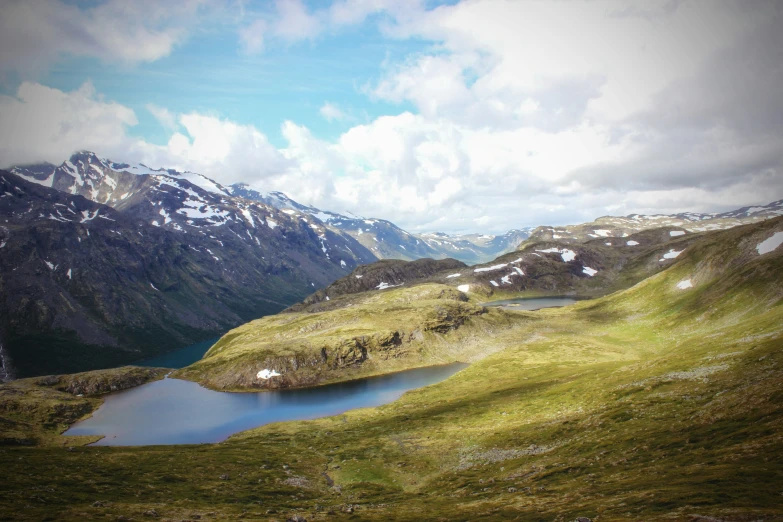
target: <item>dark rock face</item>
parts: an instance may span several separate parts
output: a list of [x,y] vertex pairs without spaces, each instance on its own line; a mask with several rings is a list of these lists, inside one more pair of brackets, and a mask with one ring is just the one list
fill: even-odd
[[359,267],[349,275],[336,281],[326,288],[313,293],[298,304],[287,309],[286,311],[301,311],[314,304],[321,303],[339,296],[358,293],[376,289],[383,289],[395,286],[408,285],[423,281],[435,274],[447,270],[467,268],[463,262],[452,259],[437,260],[429,259],[420,259],[414,261],[384,260]]
[[[301,219],[265,205],[203,189],[178,176],[137,174],[114,170],[118,166],[88,155],[76,155],[41,181],[45,168],[31,168],[38,184],[30,183],[11,173],[0,171],[0,343],[3,347],[3,375],[10,376],[11,361],[18,377],[79,371],[126,364],[220,334],[233,326],[280,310],[375,257],[350,237],[337,235],[314,220]],[[75,194],[82,193],[115,206],[111,206],[39,185],[46,182]]]

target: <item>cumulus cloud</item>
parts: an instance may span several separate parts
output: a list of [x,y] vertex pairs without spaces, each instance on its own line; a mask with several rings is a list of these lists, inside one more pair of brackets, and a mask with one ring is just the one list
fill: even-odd
[[330,122],[335,121],[340,121],[346,119],[347,115],[336,105],[329,102],[325,102],[323,106],[319,110],[319,112],[323,118]]
[[119,104],[101,100],[92,84],[87,82],[73,92],[64,92],[38,84],[26,82],[19,87],[15,97],[0,95],[0,164],[7,166],[12,164],[47,161],[59,164],[75,150],[86,149],[100,149],[109,153],[119,154],[125,151],[128,144],[127,129],[138,123],[135,113],[131,109]]
[[259,181],[290,168],[289,162],[268,140],[266,136],[251,125],[243,125],[214,116],[195,113],[176,115],[166,109],[152,105],[147,107],[172,133],[166,145],[160,147],[128,134],[128,129],[139,123],[133,110],[120,104],[103,100],[89,81],[70,93],[26,81],[19,88],[15,97],[0,95],[0,165],[6,166],[44,161],[59,164],[77,150],[89,150],[118,161],[138,161],[152,166],[190,170],[207,174],[222,182]]
[[256,54],[265,50],[267,40],[276,40],[288,44],[317,37],[323,30],[325,21],[321,13],[311,14],[301,0],[276,0],[273,11],[263,11],[250,16],[251,22],[242,26],[239,30],[239,37],[243,50],[249,54]]
[[175,115],[167,109],[153,104],[146,104],[145,107],[166,130],[172,131],[177,130],[179,126]]
[[59,0],[9,0],[2,3],[0,21],[0,70],[16,70],[26,74],[40,70],[63,55],[91,56],[109,62],[133,63],[154,61],[170,54],[175,46],[186,38],[188,23],[207,0],[189,0],[173,3],[163,3],[152,0],[141,0],[130,2],[123,0],[110,0],[82,9],[70,2]]

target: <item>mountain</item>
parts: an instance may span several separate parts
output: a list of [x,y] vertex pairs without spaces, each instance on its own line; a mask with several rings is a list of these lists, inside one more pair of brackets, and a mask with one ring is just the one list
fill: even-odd
[[567,243],[579,243],[604,238],[622,238],[634,233],[654,228],[667,227],[677,227],[675,234],[689,232],[693,233],[726,229],[737,226],[761,221],[783,215],[783,199],[763,206],[746,207],[723,213],[689,213],[644,215],[633,214],[622,217],[605,216],[588,223],[556,227],[540,226],[532,230],[529,236],[531,241],[548,240],[557,240]]
[[231,194],[264,203],[297,215],[301,214],[315,217],[336,233],[342,233],[350,235],[380,259],[393,259],[412,260],[424,258],[440,259],[451,258],[467,263],[474,264],[488,261],[503,253],[514,250],[528,236],[531,229],[512,230],[501,236],[481,234],[451,235],[439,232],[418,234],[409,233],[388,220],[335,213],[298,203],[279,192],[262,193],[251,188],[245,184],[234,184],[227,189]]
[[260,203],[220,194],[221,187],[197,175],[145,170],[79,153],[59,167],[49,165],[13,169],[19,175],[2,171],[0,178],[0,286],[0,341],[4,375],[15,371],[17,377],[114,366],[155,355],[218,334],[242,322],[283,309],[375,257],[352,238],[325,228],[318,220],[291,215]]
[[319,220],[298,217],[289,212],[280,212],[276,207],[235,197],[229,190],[205,176],[189,172],[182,173],[171,169],[151,169],[145,166],[114,162],[89,152],[78,152],[58,167],[46,164],[11,168],[11,172],[35,183],[89,199],[112,207],[126,214],[143,220],[152,225],[192,234],[198,234],[220,240],[224,237],[238,236],[240,240],[258,244],[268,229],[274,230],[280,223],[301,222],[298,227],[311,230],[308,239],[319,244],[328,262],[347,268],[377,259],[350,236],[325,227]]
[[[206,205],[229,205],[238,198],[257,202],[284,211],[290,216],[297,216],[310,222],[324,233],[342,238],[341,242],[350,245],[360,244],[377,259],[398,259],[411,260],[425,258],[441,259],[454,258],[470,264],[484,262],[513,249],[528,236],[531,229],[513,230],[501,236],[479,234],[451,235],[440,233],[411,234],[387,220],[336,213],[301,204],[280,192],[259,192],[242,183],[224,186],[200,174],[169,169],[154,169],[142,164],[118,163],[83,150],[59,165],[43,164],[11,167],[11,172],[37,184],[74,194],[123,210],[128,209],[138,212],[146,211],[145,219],[175,228],[185,226],[188,220],[181,217],[201,217],[197,210]],[[159,194],[148,195],[150,190],[160,191],[160,183],[177,187],[184,182],[202,189],[182,205],[154,205],[139,209],[139,203],[147,200],[157,204]],[[220,226],[219,216],[211,223]]]
[[393,287],[409,287],[425,283],[435,283],[450,286],[469,295],[476,295],[484,299],[546,295],[561,295],[598,296],[626,288],[669,267],[701,234],[678,235],[676,228],[664,227],[639,232],[626,237],[622,241],[601,239],[577,243],[558,240],[526,241],[522,250],[505,254],[488,263],[468,266],[455,260],[445,260],[428,266],[426,271],[416,265],[424,261],[385,261],[359,267],[349,275],[314,293],[287,310],[312,312],[343,307],[346,300],[341,297],[364,292],[378,293]]

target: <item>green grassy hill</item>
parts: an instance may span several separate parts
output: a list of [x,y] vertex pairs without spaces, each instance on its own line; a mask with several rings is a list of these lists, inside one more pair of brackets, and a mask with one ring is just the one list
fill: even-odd
[[[783,218],[706,235],[690,245],[671,267],[626,290],[565,308],[536,311],[470,314],[461,325],[442,336],[474,336],[476,361],[444,382],[408,393],[392,404],[319,420],[276,424],[241,433],[218,445],[127,448],[2,448],[0,465],[9,481],[0,482],[3,514],[7,519],[143,519],[154,514],[166,519],[319,520],[520,520],[669,520],[716,521],[783,520],[783,247],[761,256],[756,247],[776,232],[783,232]],[[394,299],[374,306],[398,306],[400,315],[423,304],[412,295],[400,290]],[[425,299],[471,310],[482,308],[468,300]],[[499,325],[486,324],[495,316]]]

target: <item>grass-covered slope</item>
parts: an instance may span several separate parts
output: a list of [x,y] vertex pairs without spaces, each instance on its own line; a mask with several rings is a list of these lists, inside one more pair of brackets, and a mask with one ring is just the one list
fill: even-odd
[[580,516],[600,520],[783,521],[783,284],[783,246],[760,256],[756,245],[783,230],[783,219],[709,235],[693,245],[670,268],[625,291],[569,307],[531,312],[512,312],[514,327],[487,330],[483,346],[502,347],[441,383],[411,392],[392,404],[313,421],[276,424],[245,432],[217,445],[134,448],[8,448],[0,452],[0,467],[14,481],[0,481],[0,496],[6,518],[24,520],[132,519],[156,515],[169,519],[324,520],[573,520]]
[[[175,377],[194,380],[214,389],[252,389],[308,386],[390,372],[421,366],[471,360],[488,348],[484,341],[497,330],[510,327],[516,320],[506,311],[489,309],[469,302],[463,293],[444,285],[426,284],[410,288],[391,289],[385,292],[367,293],[342,297],[344,307],[317,313],[288,313],[262,318],[230,331],[207,352],[202,360],[174,373]],[[257,376],[264,369],[280,374],[270,378]]]
[[[667,230],[643,232],[619,246],[589,244],[571,245],[566,249],[550,242],[534,243],[523,251],[502,256],[489,267],[472,268],[453,260],[383,261],[357,269],[350,275],[311,295],[302,303],[288,309],[287,313],[252,321],[229,332],[197,363],[175,373],[176,377],[194,380],[206,386],[221,390],[246,390],[308,386],[439,363],[474,360],[477,356],[501,349],[496,330],[516,327],[525,320],[501,310],[489,310],[480,306],[480,301],[503,296],[576,293],[582,296],[601,295],[618,288],[626,288],[676,262],[677,257],[662,257],[669,251],[683,252],[699,237],[694,235],[672,240]],[[596,273],[589,275],[584,272],[586,266],[595,267]],[[271,377],[264,370],[278,374]]]

